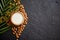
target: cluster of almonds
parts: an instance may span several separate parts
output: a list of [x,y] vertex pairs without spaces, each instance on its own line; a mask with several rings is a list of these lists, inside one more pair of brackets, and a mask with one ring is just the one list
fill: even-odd
[[27,24],[27,20],[28,18],[23,6],[22,4],[22,7],[18,10],[23,13],[22,14],[24,17],[24,21],[21,25],[17,26],[14,25],[14,27],[12,27],[13,34],[16,35],[17,40],[18,39],[24,29],[26,24]]

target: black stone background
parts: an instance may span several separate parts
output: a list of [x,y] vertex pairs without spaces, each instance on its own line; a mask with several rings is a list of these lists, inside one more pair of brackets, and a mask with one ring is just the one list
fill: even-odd
[[[28,15],[29,19],[28,23],[23,32],[20,38],[18,39],[21,40],[60,40],[60,0],[22,0],[22,4],[23,4]],[[0,40],[15,40],[15,36],[13,35],[12,34],[11,30],[8,31],[1,36],[0,35]]]

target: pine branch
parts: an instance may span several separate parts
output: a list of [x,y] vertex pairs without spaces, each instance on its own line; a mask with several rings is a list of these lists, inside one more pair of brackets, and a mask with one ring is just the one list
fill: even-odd
[[[16,9],[17,9],[17,7],[16,3],[12,0],[0,0],[0,16],[3,17],[1,16],[8,13],[6,12],[10,12]],[[7,26],[6,20],[10,18],[7,17],[7,19],[3,21],[2,20],[2,24],[0,21],[0,34],[1,34],[7,31],[11,28],[11,26]],[[5,18],[6,14],[5,16],[2,18]],[[11,4],[10,5],[10,3],[11,3]]]

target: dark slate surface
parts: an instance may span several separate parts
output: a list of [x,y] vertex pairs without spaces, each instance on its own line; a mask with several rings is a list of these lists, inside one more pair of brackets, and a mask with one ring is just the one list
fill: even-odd
[[[29,18],[29,21],[26,27],[21,36],[19,40],[60,40],[60,0],[22,0],[22,3],[24,6]],[[9,31],[4,34],[0,37],[1,40],[15,40],[14,34],[13,36],[10,29]]]

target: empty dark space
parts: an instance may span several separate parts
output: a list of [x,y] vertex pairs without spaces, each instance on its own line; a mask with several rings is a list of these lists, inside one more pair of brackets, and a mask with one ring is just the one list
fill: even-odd
[[[21,0],[21,2],[24,6],[29,18],[28,23],[23,32],[20,38],[18,39],[21,40],[60,40],[60,0]],[[9,31],[8,31],[1,36],[0,39],[3,40],[15,40],[15,37],[12,33],[10,29]]]

